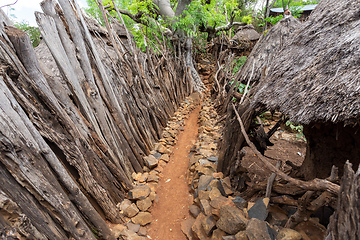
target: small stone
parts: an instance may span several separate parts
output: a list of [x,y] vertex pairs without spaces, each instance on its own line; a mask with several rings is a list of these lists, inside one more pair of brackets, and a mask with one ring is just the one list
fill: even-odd
[[236,207],[234,203],[229,199],[223,196],[219,196],[221,197],[218,197],[210,201],[210,205],[214,208],[219,209],[222,207],[220,206],[226,205]]
[[294,230],[287,228],[282,228],[284,229],[280,230],[276,238],[276,240],[302,240],[302,237],[300,233]]
[[207,159],[212,162],[217,162],[218,161],[218,157],[217,157],[211,156],[213,157],[208,157]]
[[213,172],[213,177],[218,179],[222,179],[223,177],[223,173],[221,172],[215,172],[214,174]]
[[158,164],[158,159],[156,159],[156,157],[152,155],[151,155],[144,157],[144,161],[147,167],[151,168],[149,169],[155,168]]
[[198,216],[201,211],[199,207],[195,205],[191,205],[189,208],[189,211],[191,215],[195,218]]
[[254,239],[271,240],[271,238],[269,234],[268,227],[265,221],[262,221],[256,218],[251,218],[246,228],[246,234],[249,239]]
[[125,216],[130,218],[135,216],[139,211],[139,210],[136,205],[137,204],[132,203],[131,205],[124,210],[124,214]]
[[153,201],[155,200],[156,196],[157,196],[155,192],[152,191],[149,195],[150,200]]
[[221,240],[223,236],[226,236],[226,233],[223,231],[219,229],[215,229],[213,232],[211,240]]
[[220,218],[217,222],[217,227],[222,230],[229,234],[235,234],[240,231],[245,230],[247,225],[248,221],[245,217],[242,211],[235,207],[226,205],[222,205],[220,209]]
[[162,160],[160,160],[159,163],[160,166],[164,168],[166,166],[166,162]]
[[212,200],[218,197],[222,196],[220,190],[217,188],[212,188],[212,189],[209,194],[210,201],[211,200]]
[[198,186],[198,190],[201,191],[205,191],[210,182],[215,178],[211,177],[213,176],[201,175],[199,179]]
[[137,180],[141,183],[144,183],[147,179],[149,175],[149,173],[147,172],[143,173],[142,176]]
[[138,200],[136,203],[136,204],[140,211],[144,211],[148,210],[151,206],[152,205],[152,201],[151,201],[150,197],[148,197],[142,200]]
[[119,238],[121,234],[122,231],[126,229],[126,226],[125,226],[121,224],[118,224],[114,226],[111,229],[112,233],[114,234],[115,238]]
[[216,227],[216,222],[213,216],[211,215],[210,215],[205,218],[204,218],[202,222],[202,226],[204,230],[207,235],[207,236],[211,236],[212,232]]
[[155,150],[162,154],[166,151],[166,147],[163,145],[159,143],[155,145]]
[[155,158],[159,160],[161,157],[161,153],[157,152],[156,152],[152,154]]
[[266,220],[268,222],[272,225],[283,226],[281,227],[285,226],[286,222],[288,221],[288,217],[286,211],[285,211],[276,205],[269,207],[269,211],[268,216]]
[[138,232],[137,232],[139,236],[145,236],[146,238],[147,234],[147,231],[145,227],[140,227]]
[[126,229],[122,231],[120,239],[133,240],[146,240],[146,238],[142,236],[138,236],[137,233],[134,232],[130,230]]
[[128,229],[136,233],[139,231],[140,227],[140,225],[131,223],[132,222],[127,222],[126,225]]
[[218,187],[223,196],[228,196],[234,193],[233,192],[231,189],[231,186],[229,177],[227,177],[218,181]]
[[236,206],[240,209],[246,208],[247,206],[247,201],[244,199],[238,196],[237,196],[233,199],[232,200]]
[[211,163],[211,162],[205,159],[200,159],[199,162],[200,165],[203,165]]
[[198,191],[198,197],[201,201],[203,199],[209,200],[210,199],[209,196],[210,192],[208,191]]
[[159,176],[158,176],[155,174],[149,174],[148,179],[147,177],[147,182],[158,182],[159,180]]
[[302,222],[295,227],[294,230],[298,231],[300,234],[302,230],[306,235],[311,239],[317,240],[320,239],[325,239],[326,229],[324,226],[317,222],[311,221],[305,221],[307,222]]
[[139,212],[136,216],[131,219],[132,222],[136,224],[140,224],[141,226],[145,226],[147,224],[152,222],[152,215],[148,212]]
[[222,240],[236,240],[235,236],[233,235],[229,236],[224,236],[223,235]]
[[202,213],[200,213],[197,217],[193,225],[192,226],[192,231],[195,236],[195,239],[208,240],[210,239],[206,234],[202,226],[202,221],[207,217]]
[[160,158],[159,160],[161,160],[167,163],[170,161],[169,155],[167,154],[163,154]]
[[264,198],[260,198],[262,199],[258,199],[256,202],[248,211],[249,218],[256,218],[262,221],[265,221],[266,217],[267,219],[268,211],[267,209],[268,199]]
[[121,203],[119,208],[122,212],[123,211],[131,205],[133,203],[128,199],[124,199]]
[[212,176],[213,173],[216,172],[216,168],[214,167],[212,163],[211,164],[207,163],[207,164],[197,166],[195,170],[197,171],[199,175],[207,175]]
[[151,170],[146,166],[143,167],[143,172],[149,172]]
[[248,238],[246,234],[246,231],[242,231],[238,232],[235,236],[235,239],[238,240],[248,240]]
[[212,213],[212,207],[210,205],[208,200],[203,199],[201,200],[200,201],[200,208],[202,211],[206,216],[210,216]]
[[142,174],[141,172],[137,173],[133,172],[135,173],[132,173],[132,178],[136,181],[137,181],[141,178]]
[[144,199],[149,196],[149,195],[151,191],[150,187],[146,185],[139,185],[128,192],[128,195],[129,199],[134,200]]
[[195,219],[190,218],[188,219],[187,219],[182,222],[181,223],[181,230],[186,236],[188,240],[192,240],[195,239],[192,232],[192,227],[195,222]]

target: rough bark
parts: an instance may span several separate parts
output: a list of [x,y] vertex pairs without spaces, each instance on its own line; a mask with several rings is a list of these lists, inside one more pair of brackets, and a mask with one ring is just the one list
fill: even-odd
[[174,112],[184,98],[191,93],[191,84],[184,61],[178,63],[166,50],[163,57],[167,61],[161,61],[151,52],[145,54],[136,49],[129,34],[125,36],[116,30],[124,27],[114,21],[106,29],[84,17],[75,2],[60,0],[60,6],[51,0],[46,0],[41,3],[44,13],[35,13],[44,42],[34,51],[26,34],[14,28],[10,27],[11,23],[2,12],[0,16],[0,182],[0,218],[1,236],[37,239],[114,239],[104,219],[114,223],[122,222],[116,205],[123,200],[127,190],[131,188],[131,172],[142,171],[143,157],[150,152],[155,141],[162,137],[162,130],[166,125],[167,120]]
[[353,240],[360,238],[360,214],[359,210],[360,202],[360,194],[359,190],[360,186],[360,169],[355,173],[352,168],[352,164],[347,161],[344,167],[344,172],[343,176],[341,180],[341,184],[337,207],[334,213],[330,219],[330,222],[328,226],[326,240],[346,239]]

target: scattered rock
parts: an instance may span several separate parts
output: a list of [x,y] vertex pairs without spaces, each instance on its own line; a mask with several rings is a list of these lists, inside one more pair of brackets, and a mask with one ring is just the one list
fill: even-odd
[[155,150],[162,154],[164,154],[166,150],[166,147],[163,145],[159,143],[160,144],[156,144],[155,146]]
[[139,212],[136,216],[131,219],[131,220],[134,224],[138,224],[142,226],[146,226],[145,225],[152,222],[152,215],[148,212]]
[[326,228],[322,225],[319,223],[312,221],[306,221],[308,222],[303,222],[297,225],[294,229],[300,233],[301,231],[305,232],[308,237],[313,240],[321,240],[325,238]]
[[162,156],[161,153],[157,152],[156,152],[152,154],[158,161],[161,157]]
[[193,225],[192,226],[192,231],[195,236],[196,239],[206,240],[210,240],[210,239],[206,234],[202,226],[202,224],[203,220],[207,217],[202,213],[200,213],[196,219]]
[[192,240],[195,239],[193,235],[192,228],[193,224],[195,223],[195,219],[190,218],[188,219],[187,219],[181,223],[181,231],[184,233],[188,240]]
[[258,199],[254,205],[248,210],[248,214],[249,218],[256,218],[264,222],[267,217],[268,213],[267,207],[269,200],[268,198],[260,198],[262,199]]
[[238,240],[248,240],[248,238],[246,234],[246,231],[242,231],[238,232],[235,236],[235,239]]
[[155,200],[157,195],[156,194],[154,191],[151,191],[151,193],[149,195],[150,200],[153,201]]
[[198,186],[198,190],[201,191],[205,191],[210,182],[214,179],[212,176],[205,175],[201,175],[199,179]]
[[204,220],[203,218],[202,225],[202,226],[207,236],[211,236],[212,231],[216,228],[216,222],[213,216],[211,215],[207,216]]
[[198,191],[198,198],[201,200],[206,199],[204,200],[208,200],[210,199],[209,196],[210,192],[208,191],[200,191],[202,190]]
[[219,229],[215,229],[213,232],[211,240],[221,240],[223,236],[226,236],[226,233],[223,231]]
[[167,154],[163,154],[160,158],[159,160],[161,160],[167,163],[170,161],[169,155]]
[[235,236],[233,235],[229,236],[224,236],[223,235],[222,240],[236,240]]
[[213,172],[213,177],[218,179],[222,179],[223,177],[223,173],[221,172],[215,172],[214,174]]
[[119,207],[120,210],[123,211],[131,205],[133,203],[128,199],[124,199],[121,203]]
[[246,208],[247,206],[247,201],[244,199],[238,196],[237,196],[233,199],[232,200],[236,206],[237,207],[240,209]]
[[151,201],[150,197],[147,197],[147,198],[140,200],[137,201],[136,204],[140,211],[144,211],[148,210],[151,206],[152,205],[152,201]]
[[151,191],[150,187],[146,185],[139,185],[128,192],[128,195],[129,199],[134,200],[144,199],[149,196],[149,195]]
[[201,211],[199,207],[195,205],[191,205],[189,208],[189,211],[191,215],[195,218],[198,216]]
[[137,232],[139,236],[147,236],[147,231],[145,227],[140,227],[138,232]]
[[159,180],[159,176],[158,176],[155,174],[149,174],[148,179],[147,177],[147,182],[158,182]]
[[215,198],[210,201],[210,205],[214,208],[219,209],[222,208],[220,207],[226,205],[235,207],[235,204],[229,199],[223,196],[221,196],[216,198]]
[[210,205],[208,200],[204,199],[203,199],[201,200],[200,201],[200,208],[202,211],[206,216],[210,216],[212,213],[212,207]]
[[144,161],[147,167],[151,168],[149,169],[155,168],[158,164],[158,159],[156,159],[156,157],[152,155],[151,155],[144,157]]
[[227,177],[218,181],[218,187],[223,196],[228,196],[234,193],[233,192],[231,189],[231,185],[229,177]]
[[260,220],[256,218],[251,218],[246,228],[246,234],[249,239],[257,239],[268,240],[272,240],[272,238],[270,236],[266,222]]
[[266,220],[268,222],[272,225],[282,226],[283,227],[286,223],[288,221],[288,217],[286,211],[285,211],[276,205],[274,205],[269,207],[269,211],[268,216]]
[[276,240],[302,240],[302,237],[300,233],[294,230],[287,228],[282,228],[284,229],[280,230],[276,238]]
[[218,157],[217,157],[211,156],[213,157],[208,157],[207,159],[212,162],[217,162],[218,161]]
[[144,240],[144,237],[139,236],[134,232],[130,230],[126,229],[125,229],[121,232],[121,236],[123,239],[130,240]]
[[142,176],[137,180],[141,183],[147,182],[146,181],[149,175],[149,173],[147,172],[143,173]]
[[238,232],[246,229],[246,224],[247,226],[248,221],[245,217],[242,211],[235,207],[226,205],[222,205],[220,209],[220,218],[217,222],[217,227],[222,230],[229,234],[234,234],[238,233]]
[[115,226],[111,228],[112,233],[114,234],[115,238],[119,238],[121,234],[121,232],[125,229],[127,228],[125,226],[121,224],[118,224],[116,225]]
[[222,195],[219,189],[215,187],[214,189],[213,187],[209,193],[209,199],[212,200],[218,197],[222,196]]
[[125,216],[130,218],[136,216],[134,215],[138,214],[139,210],[136,205],[137,204],[133,203],[131,205],[127,207],[124,211],[124,214]]
[[127,222],[126,225],[127,228],[132,231],[136,233],[139,231],[140,227],[140,225],[138,224],[134,224],[130,222]]

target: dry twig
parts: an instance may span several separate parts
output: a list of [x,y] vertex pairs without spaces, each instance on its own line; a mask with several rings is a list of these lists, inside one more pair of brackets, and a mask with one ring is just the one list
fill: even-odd
[[304,181],[292,178],[281,171],[271,164],[266,157],[261,154],[256,148],[255,146],[250,140],[245,130],[245,128],[241,119],[236,109],[234,104],[232,104],[233,110],[234,110],[241,128],[241,131],[246,141],[249,146],[257,156],[265,165],[269,170],[276,174],[283,179],[287,181],[297,185],[301,188],[305,190],[312,191],[327,191],[337,195],[339,193],[340,187],[339,185],[330,182],[326,180],[321,179],[317,179],[317,178],[310,181]]

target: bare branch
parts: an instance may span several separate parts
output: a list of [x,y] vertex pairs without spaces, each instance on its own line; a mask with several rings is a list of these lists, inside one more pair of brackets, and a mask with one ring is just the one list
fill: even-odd
[[0,7],[1,8],[14,5],[19,1],[17,0],[13,3],[7,4]]
[[215,30],[216,33],[222,31],[226,31],[230,29],[234,26],[245,26],[246,24],[247,23],[237,22],[229,22],[229,23],[223,26],[216,27]]
[[255,146],[250,140],[245,130],[245,128],[241,119],[236,109],[234,104],[232,104],[233,109],[236,115],[241,128],[241,131],[246,141],[246,142],[256,155],[264,164],[271,172],[275,173],[284,180],[294,184],[305,190],[314,191],[322,190],[323,191],[327,191],[334,194],[338,194],[340,190],[340,186],[329,181],[321,179],[317,179],[317,178],[310,181],[304,181],[293,178],[284,173],[278,169],[268,161],[268,159],[264,156],[257,150]]

